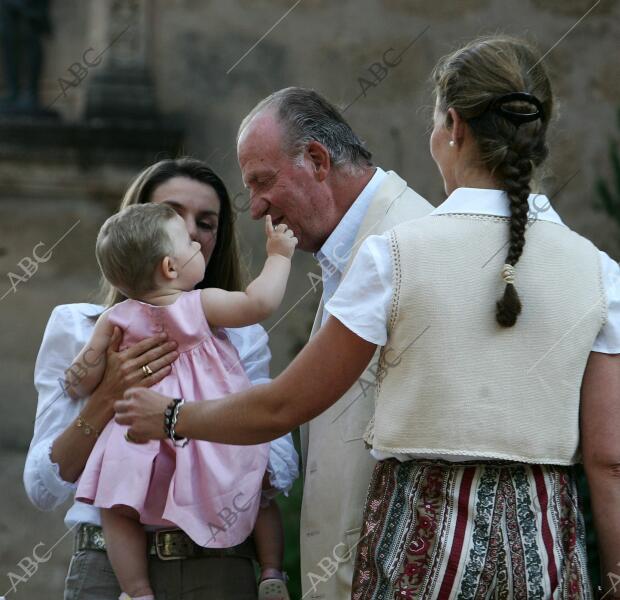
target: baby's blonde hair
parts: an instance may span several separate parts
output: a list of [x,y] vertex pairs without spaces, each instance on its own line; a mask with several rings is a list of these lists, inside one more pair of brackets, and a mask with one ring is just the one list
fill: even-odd
[[96,244],[96,257],[103,275],[109,283],[119,290],[128,298],[135,298],[153,289],[155,269],[162,260],[173,253],[173,243],[164,225],[178,214],[169,205],[148,203],[129,206],[107,219],[99,231]]

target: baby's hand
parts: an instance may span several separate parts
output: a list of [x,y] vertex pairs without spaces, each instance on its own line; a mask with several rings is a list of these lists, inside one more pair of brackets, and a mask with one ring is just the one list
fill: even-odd
[[267,254],[270,256],[278,254],[290,259],[293,254],[298,241],[293,232],[285,224],[281,223],[274,228],[272,224],[271,215],[266,215],[265,223],[267,239]]

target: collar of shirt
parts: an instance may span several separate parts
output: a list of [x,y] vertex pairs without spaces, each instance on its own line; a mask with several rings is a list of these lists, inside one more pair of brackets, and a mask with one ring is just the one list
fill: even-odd
[[[492,189],[468,188],[463,187],[455,189],[444,202],[431,212],[432,215],[451,214],[475,214],[510,217],[511,213],[508,198],[504,191]],[[540,194],[530,194],[528,198],[529,208],[528,218],[548,221],[565,226],[557,212],[553,209],[547,196]]]
[[[387,175],[380,167],[376,167],[376,171],[372,177],[315,256],[321,267],[324,287],[328,281],[340,278],[350,256],[355,239],[365,216],[373,196]],[[336,278],[332,277],[337,274]]]

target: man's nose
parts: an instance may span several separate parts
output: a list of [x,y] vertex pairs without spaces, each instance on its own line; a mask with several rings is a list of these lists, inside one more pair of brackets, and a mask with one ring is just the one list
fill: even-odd
[[264,198],[258,197],[252,197],[250,200],[250,212],[252,219],[257,220],[262,218],[266,214],[268,210],[270,205]]

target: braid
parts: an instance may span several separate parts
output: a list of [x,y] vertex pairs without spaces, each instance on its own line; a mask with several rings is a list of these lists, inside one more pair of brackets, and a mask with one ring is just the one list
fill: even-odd
[[[530,185],[534,170],[542,164],[547,156],[546,133],[553,107],[553,96],[550,83],[537,51],[523,40],[502,35],[479,38],[442,58],[433,71],[436,99],[436,111],[449,116],[449,108],[454,109],[470,128],[476,143],[477,154],[473,162],[475,167],[491,175],[499,188],[506,192],[510,206],[509,247],[502,276],[506,284],[503,296],[496,304],[496,321],[503,327],[513,327],[522,309],[521,300],[514,284],[515,268],[523,252],[528,221]],[[447,118],[446,127],[451,128],[451,118]]]
[[[496,168],[496,173],[503,183],[510,203],[511,215],[509,248],[506,260],[507,264],[515,266],[521,257],[525,243],[525,234],[528,218],[530,186],[530,182],[532,175],[532,160],[523,157],[531,154],[531,144],[527,142],[533,138],[517,128],[512,142],[507,150],[505,160]],[[521,300],[514,284],[507,282],[503,297],[496,303],[496,320],[502,327],[513,327],[522,308]]]

